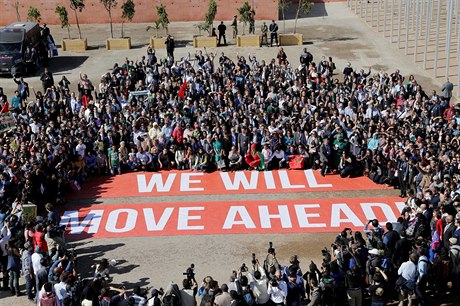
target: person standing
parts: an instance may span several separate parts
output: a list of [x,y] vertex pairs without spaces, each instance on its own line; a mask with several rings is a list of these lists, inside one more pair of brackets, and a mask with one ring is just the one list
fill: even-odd
[[249,22],[249,34],[255,34],[255,13],[254,9],[251,9],[248,16]]
[[449,104],[452,97],[453,85],[450,81],[449,78],[446,78],[446,82],[442,85],[442,95]]
[[233,18],[232,24],[231,25],[233,29],[233,36],[234,40],[236,38],[238,34],[237,20],[237,16],[236,14]]
[[46,92],[46,90],[54,85],[54,79],[52,74],[45,66],[44,71],[41,76],[40,79],[42,83],[43,91]]
[[264,43],[265,40],[265,45],[268,46],[268,25],[267,27],[266,22],[263,22],[261,29],[261,47]]
[[217,29],[218,29],[218,35],[219,33],[218,40],[218,46],[222,45],[221,44],[221,40],[223,37],[224,45],[227,45],[225,33],[226,29],[226,27],[223,21],[222,20]]
[[33,300],[34,299],[33,290],[34,286],[35,288],[35,280],[32,262],[33,246],[33,244],[29,241],[24,244],[24,250],[22,254],[22,272],[25,278],[26,283],[25,286],[26,293],[29,300]]
[[278,29],[279,29],[277,24],[276,24],[275,20],[272,20],[272,22],[269,27],[270,35],[270,44],[271,48],[273,45],[273,41],[276,41],[276,45],[279,45],[278,40]]
[[174,38],[170,35],[168,33],[165,43],[167,52],[167,56],[172,58],[173,62],[174,60],[174,53],[175,45]]

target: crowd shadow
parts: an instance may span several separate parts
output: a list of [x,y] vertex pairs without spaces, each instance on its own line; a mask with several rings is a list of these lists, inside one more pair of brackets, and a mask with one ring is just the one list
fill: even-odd
[[[105,244],[89,246],[81,248],[75,248],[77,255],[77,268],[82,278],[92,277],[94,270],[90,268],[92,265],[97,263],[97,259],[103,258],[108,251],[113,251],[126,245],[123,243],[116,243],[114,244]],[[73,245],[71,242],[70,246],[72,247]],[[86,267],[82,269],[81,267]]]
[[74,69],[81,66],[89,57],[90,56],[83,56],[85,55],[79,56],[63,56],[59,55],[61,56],[54,57],[50,59],[50,63],[49,65],[50,71],[53,71],[53,74],[59,75],[60,72],[66,72]]

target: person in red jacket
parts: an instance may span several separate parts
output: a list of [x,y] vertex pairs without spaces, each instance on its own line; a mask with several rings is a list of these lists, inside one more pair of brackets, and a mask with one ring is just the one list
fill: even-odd
[[45,239],[45,234],[43,226],[41,224],[37,224],[35,228],[35,232],[33,237],[34,249],[36,249],[38,245],[38,248],[39,246],[41,252],[44,253],[48,252],[48,247],[47,243]]

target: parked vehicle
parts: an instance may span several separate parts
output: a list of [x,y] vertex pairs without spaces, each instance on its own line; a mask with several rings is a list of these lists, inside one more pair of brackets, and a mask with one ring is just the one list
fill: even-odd
[[10,74],[14,75],[18,74],[22,74],[26,72],[26,67],[24,59],[24,52],[29,45],[36,49],[41,42],[41,30],[39,25],[34,22],[15,22],[0,30],[0,74]]

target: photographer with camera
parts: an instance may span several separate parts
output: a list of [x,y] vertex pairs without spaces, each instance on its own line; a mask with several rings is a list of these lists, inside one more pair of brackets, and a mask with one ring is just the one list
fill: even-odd
[[267,253],[268,253],[264,262],[264,267],[266,274],[268,277],[268,279],[272,279],[274,276],[275,270],[280,269],[280,265],[276,257],[276,253],[272,242],[269,242],[269,247]]
[[253,269],[250,275],[252,279],[250,282],[250,286],[251,288],[257,305],[264,305],[268,303],[270,299],[270,297],[267,291],[268,287],[267,276],[264,269],[260,266],[259,262],[254,253],[253,254],[253,260],[252,258]]
[[249,277],[253,276],[249,273],[249,269],[244,262],[241,267],[240,267],[238,271],[237,278],[235,281],[235,283],[237,290],[238,295],[242,296],[244,301],[245,302],[247,306],[251,306],[255,305],[255,299],[252,291],[250,286]]
[[282,274],[281,270],[277,269],[275,273],[273,278],[271,279],[269,283],[267,292],[270,296],[270,299],[274,306],[284,306],[285,304],[284,302],[287,295],[287,287],[286,283],[282,278]]

